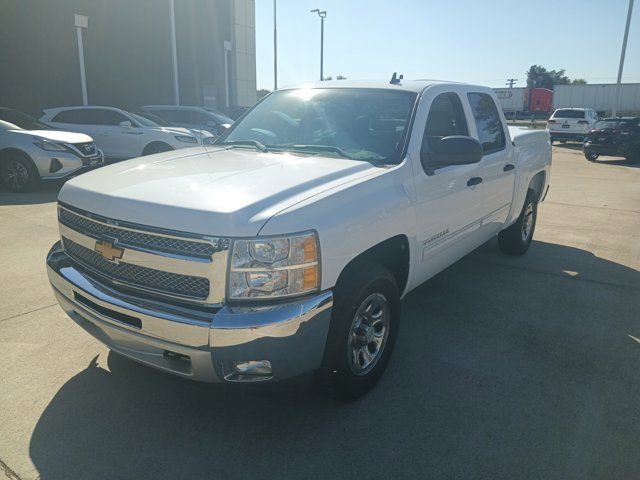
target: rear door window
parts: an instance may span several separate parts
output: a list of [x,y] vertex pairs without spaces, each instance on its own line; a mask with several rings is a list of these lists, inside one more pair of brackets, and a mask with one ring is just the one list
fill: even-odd
[[494,101],[490,94],[471,92],[468,96],[478,133],[479,140],[482,146],[484,156],[504,149],[506,144],[505,135],[501,119]]
[[153,113],[159,116],[168,122],[175,124],[188,124],[192,123],[191,118],[190,112],[185,110],[179,110],[168,109],[164,110],[154,110]]

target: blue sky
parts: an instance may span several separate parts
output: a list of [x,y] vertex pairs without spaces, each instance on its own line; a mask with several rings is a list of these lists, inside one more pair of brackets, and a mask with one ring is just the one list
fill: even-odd
[[[320,19],[309,10],[316,8],[326,10],[324,76],[346,75],[349,79],[388,79],[393,71],[403,73],[406,78],[428,78],[470,82],[495,87],[503,86],[508,77],[519,79],[517,86],[525,86],[525,72],[531,64],[539,64],[549,69],[565,69],[569,78],[584,78],[590,83],[615,83],[628,5],[628,0],[510,0],[278,0],[278,85],[319,80]],[[273,0],[256,0],[257,88],[273,89]],[[624,82],[640,82],[640,3],[636,2],[631,23],[623,78]]]

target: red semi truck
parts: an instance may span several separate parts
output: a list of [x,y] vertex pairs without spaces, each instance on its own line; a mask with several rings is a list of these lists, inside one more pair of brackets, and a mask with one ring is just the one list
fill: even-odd
[[552,109],[553,90],[542,88],[532,88],[534,89],[519,87],[521,88],[506,88],[494,89],[500,103],[505,113],[550,113]]

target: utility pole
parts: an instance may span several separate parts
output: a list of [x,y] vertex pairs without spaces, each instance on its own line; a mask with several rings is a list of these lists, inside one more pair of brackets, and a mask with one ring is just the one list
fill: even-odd
[[631,18],[632,16],[633,6],[634,0],[629,0],[629,4],[627,17],[625,30],[624,34],[622,47],[617,80],[616,89],[614,99],[614,103],[612,109],[612,117],[615,117],[617,113],[617,109],[619,102],[620,89],[627,44],[627,42]]
[[[517,82],[517,79],[513,78],[508,78],[510,79],[507,79],[506,85],[508,85],[510,90],[513,89],[513,85]],[[514,122],[516,120],[517,112],[517,108],[514,108],[513,117]]]
[[321,41],[320,58],[320,81],[324,81],[323,72],[323,55],[324,33],[324,20],[327,15],[327,11],[320,11],[319,9],[311,10],[311,13],[317,13],[321,20],[321,38],[320,43]]
[[276,0],[274,0],[273,5],[273,20],[274,24],[273,25],[274,47],[274,91],[277,90],[277,37],[276,14]]

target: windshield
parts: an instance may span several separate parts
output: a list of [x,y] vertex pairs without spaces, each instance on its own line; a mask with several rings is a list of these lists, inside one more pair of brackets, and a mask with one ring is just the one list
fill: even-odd
[[16,110],[8,109],[0,109],[0,119],[26,130],[51,130],[52,128],[28,115]]
[[157,123],[149,119],[133,113],[129,112],[126,112],[143,126],[152,127],[157,127],[160,125]]
[[580,119],[585,118],[585,110],[561,109],[556,111],[553,115],[554,118],[561,118]]
[[302,89],[277,91],[267,97],[248,113],[245,118],[235,124],[217,143],[238,143],[259,144],[270,150],[283,151],[304,151],[380,163],[399,163],[417,93],[376,89],[332,88],[328,89]]

